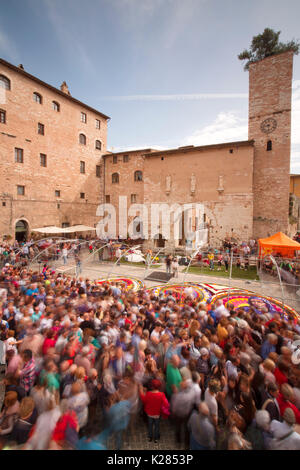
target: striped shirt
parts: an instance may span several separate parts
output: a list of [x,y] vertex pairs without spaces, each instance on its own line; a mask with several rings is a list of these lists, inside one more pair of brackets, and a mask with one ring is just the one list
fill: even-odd
[[20,385],[24,388],[26,392],[29,392],[34,384],[35,380],[36,374],[35,362],[33,358],[25,364],[21,371],[20,376]]

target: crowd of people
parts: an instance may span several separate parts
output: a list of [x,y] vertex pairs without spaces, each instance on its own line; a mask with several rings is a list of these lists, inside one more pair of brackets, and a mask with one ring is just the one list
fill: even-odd
[[283,319],[277,314],[259,313],[254,309],[235,309],[219,300],[213,305],[197,302],[189,291],[185,292],[183,306],[179,306],[171,294],[167,298],[155,296],[145,289],[135,293],[116,283],[98,284],[89,280],[56,273],[46,267],[41,273],[7,264],[0,271],[0,350],[4,373],[5,394],[0,420],[1,448],[40,449],[65,449],[106,448],[112,445],[117,449],[122,448],[124,430],[133,440],[137,424],[144,418],[154,449],[161,437],[160,423],[164,418],[175,433],[177,441],[189,449],[300,449],[300,436],[296,430],[300,420],[300,368],[292,361],[293,342],[300,339],[300,321],[294,318]]

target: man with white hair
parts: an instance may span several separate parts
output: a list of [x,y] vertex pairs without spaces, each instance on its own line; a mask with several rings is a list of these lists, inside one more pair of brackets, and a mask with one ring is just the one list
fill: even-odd
[[228,317],[230,316],[229,312],[223,303],[223,302],[220,298],[216,303],[216,308],[215,306],[214,312],[216,320],[220,320],[221,316]]
[[215,449],[216,445],[216,434],[215,429],[211,422],[209,418],[210,414],[208,406],[205,402],[201,402],[199,406],[199,413],[195,410],[190,417],[187,425],[190,432],[190,450],[210,450]]
[[269,430],[270,426],[271,419],[268,411],[264,410],[258,410],[255,414],[255,418],[251,424],[248,428],[245,434],[245,438],[250,442],[251,442],[253,450],[265,450],[270,448],[270,444],[272,439],[272,436]]
[[294,426],[296,422],[295,414],[291,408],[286,408],[283,415],[283,423],[276,420],[271,421],[270,430],[273,435],[273,438],[270,444],[270,448],[273,450],[300,450],[300,435],[294,430]]

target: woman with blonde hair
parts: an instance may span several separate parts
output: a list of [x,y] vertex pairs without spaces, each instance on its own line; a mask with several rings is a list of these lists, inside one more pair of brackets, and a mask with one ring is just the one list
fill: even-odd
[[19,416],[16,422],[15,422],[11,437],[11,439],[17,443],[18,445],[23,444],[26,442],[33,427],[36,422],[38,417],[38,413],[35,404],[34,400],[30,397],[24,397],[20,403]]
[[4,400],[4,408],[0,416],[0,436],[4,436],[8,437],[12,431],[14,425],[19,413],[19,408],[20,404],[19,404],[17,392],[13,391],[10,391],[6,393]]
[[36,424],[34,428],[34,432],[26,443],[24,448],[30,450],[46,450],[48,449],[52,434],[55,428],[57,422],[61,415],[61,411],[57,403],[57,401],[54,395],[51,395],[47,401],[46,405],[46,409],[38,418]]
[[88,405],[90,401],[89,397],[87,392],[82,390],[82,384],[79,380],[72,384],[71,389],[71,395],[68,399],[68,407],[70,410],[74,410],[77,416],[78,425],[81,430],[87,424],[88,418]]
[[273,373],[275,369],[276,366],[273,360],[267,358],[259,365],[259,369],[260,371],[264,376],[264,381],[265,385],[272,382],[272,383],[276,383],[276,379]]

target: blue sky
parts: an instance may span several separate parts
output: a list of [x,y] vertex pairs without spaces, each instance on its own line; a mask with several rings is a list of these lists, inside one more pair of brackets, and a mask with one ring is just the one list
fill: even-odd
[[[282,31],[281,40],[299,39],[300,0],[175,0],[65,0],[11,0],[2,5],[0,20],[0,56],[17,65],[21,62],[28,72],[57,87],[66,79],[72,95],[110,116],[108,139],[108,149],[116,151],[144,147],[169,148],[192,144],[197,145],[247,139],[248,87],[248,73],[243,71],[243,63],[237,59],[237,54],[250,45],[253,35],[260,33],[267,27]],[[300,173],[300,56],[295,56],[294,65],[292,145],[292,172]]]

